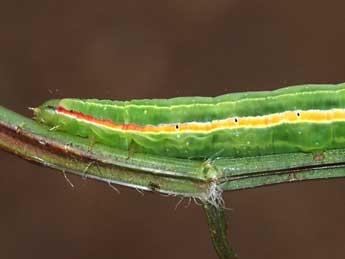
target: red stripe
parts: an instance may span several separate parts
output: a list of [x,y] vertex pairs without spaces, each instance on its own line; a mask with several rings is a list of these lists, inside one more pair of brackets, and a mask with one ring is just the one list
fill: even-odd
[[115,123],[109,120],[105,119],[98,119],[92,116],[84,114],[83,113],[74,111],[68,110],[61,106],[58,106],[56,110],[58,113],[71,116],[77,119],[79,119],[101,125],[104,125],[113,128],[120,129],[125,131],[128,130],[132,130],[139,131],[144,127],[134,124],[125,124]]

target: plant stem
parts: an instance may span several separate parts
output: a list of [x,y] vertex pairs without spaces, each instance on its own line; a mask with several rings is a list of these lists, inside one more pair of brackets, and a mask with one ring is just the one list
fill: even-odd
[[210,233],[212,242],[217,254],[220,259],[233,259],[237,258],[235,253],[230,246],[227,236],[227,223],[225,217],[224,209],[221,207],[217,207],[212,204],[205,202],[207,203],[203,203],[203,208],[207,218]]

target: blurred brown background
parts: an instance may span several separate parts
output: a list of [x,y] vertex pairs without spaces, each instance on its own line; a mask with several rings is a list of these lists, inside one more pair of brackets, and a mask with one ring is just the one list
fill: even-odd
[[[161,98],[190,95],[212,96],[237,91],[273,89],[284,86],[311,82],[318,83],[334,83],[345,81],[345,1],[284,1],[280,0],[258,1],[235,0],[117,1],[6,1],[0,2],[0,104],[31,117],[28,107],[36,106],[46,99],[64,97],[126,99],[141,98]],[[187,201],[174,211],[178,199],[147,193],[143,196],[134,190],[120,187],[120,196],[105,184],[69,176],[76,188],[72,189],[60,172],[36,166],[0,151],[1,170],[0,179],[0,258],[216,258],[211,245],[204,216],[200,208],[193,203],[186,209]],[[224,194],[228,207],[233,208],[228,213],[231,240],[240,258],[345,258],[345,179],[279,185]]]

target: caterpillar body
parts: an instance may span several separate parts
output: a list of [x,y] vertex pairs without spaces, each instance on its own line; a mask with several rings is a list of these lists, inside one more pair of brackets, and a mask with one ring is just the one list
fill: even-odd
[[48,101],[35,109],[35,116],[38,121],[65,132],[82,137],[88,137],[102,144],[115,147],[120,149],[129,150],[133,147],[135,151],[172,157],[202,159],[214,156],[225,157],[243,157],[296,152],[313,152],[341,148],[345,148],[345,83],[335,85],[306,85],[292,86],[272,91],[250,92],[228,94],[216,97],[181,97],[169,99],[151,99],[124,101],[117,101],[90,99],[64,99]]

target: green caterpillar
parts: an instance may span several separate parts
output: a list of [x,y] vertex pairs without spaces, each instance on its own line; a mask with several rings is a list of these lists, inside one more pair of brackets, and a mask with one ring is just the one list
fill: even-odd
[[37,120],[45,124],[71,134],[89,138],[105,145],[116,147],[120,149],[129,150],[172,157],[203,159],[215,156],[224,157],[243,157],[294,152],[313,152],[341,148],[345,148],[345,83],[335,85],[304,85],[287,87],[273,91],[251,92],[228,94],[216,97],[181,97],[169,99],[163,99],[120,101],[88,99],[84,100],[72,99],[50,100],[35,109],[35,115]]

